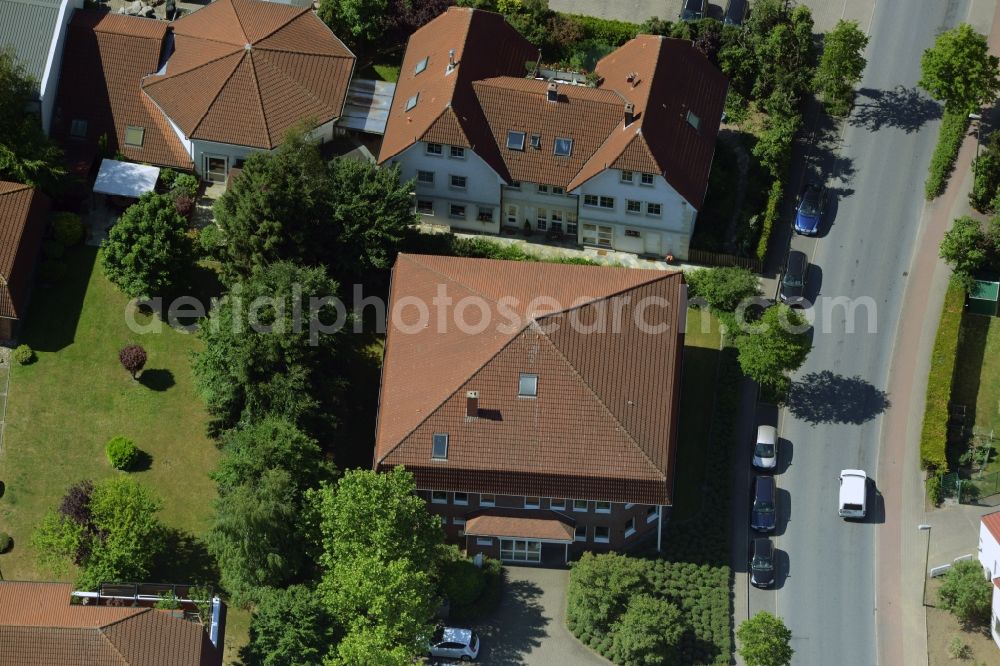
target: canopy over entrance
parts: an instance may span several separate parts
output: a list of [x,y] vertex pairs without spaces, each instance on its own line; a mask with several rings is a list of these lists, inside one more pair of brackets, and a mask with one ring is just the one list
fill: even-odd
[[556,518],[513,517],[509,516],[485,514],[467,520],[464,531],[467,536],[505,537],[515,539],[527,539],[551,542],[570,543],[574,542],[574,527]]
[[160,168],[110,159],[103,159],[93,188],[93,192],[117,196],[138,198],[144,193],[153,191],[159,176]]

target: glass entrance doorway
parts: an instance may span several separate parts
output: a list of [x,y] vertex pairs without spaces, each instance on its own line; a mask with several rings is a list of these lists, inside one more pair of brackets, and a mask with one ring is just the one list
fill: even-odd
[[224,157],[204,155],[204,178],[210,182],[225,182],[228,171],[228,158]]
[[502,561],[538,563],[541,561],[541,542],[532,540],[523,540],[501,539],[500,557]]

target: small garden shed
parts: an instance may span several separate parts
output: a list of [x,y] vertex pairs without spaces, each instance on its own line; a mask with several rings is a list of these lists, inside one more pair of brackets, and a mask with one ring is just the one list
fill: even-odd
[[997,316],[998,312],[998,302],[1000,302],[1000,282],[981,280],[976,280],[974,286],[970,291],[967,298],[966,309],[969,313],[987,316]]

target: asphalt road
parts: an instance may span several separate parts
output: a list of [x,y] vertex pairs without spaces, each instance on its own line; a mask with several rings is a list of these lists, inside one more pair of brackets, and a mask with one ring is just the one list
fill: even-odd
[[[872,22],[868,61],[855,110],[844,127],[818,127],[798,164],[801,177],[825,179],[830,190],[824,231],[818,239],[791,238],[791,246],[807,253],[813,266],[808,278],[814,305],[813,349],[804,367],[795,375],[788,407],[775,414],[758,416],[779,419],[779,523],[774,538],[780,551],[776,590],[750,592],[750,614],[766,609],[783,617],[793,634],[796,665],[876,664],[875,569],[875,534],[886,521],[876,478],[869,492],[869,518],[863,522],[846,522],[837,516],[838,473],[842,468],[861,468],[872,476],[877,468],[882,417],[892,397],[884,392],[923,203],[923,183],[937,134],[940,109],[915,90],[921,54],[939,32],[967,19],[969,0],[878,0]],[[830,300],[845,296],[858,305],[853,318]]]

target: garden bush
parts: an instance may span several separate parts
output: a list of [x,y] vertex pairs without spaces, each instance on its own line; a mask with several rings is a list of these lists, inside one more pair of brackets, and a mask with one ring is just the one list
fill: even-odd
[[194,199],[186,194],[178,194],[174,200],[174,205],[175,209],[180,215],[189,220],[193,213],[195,207],[195,203]]
[[120,470],[126,470],[134,464],[138,456],[138,451],[133,441],[123,436],[116,436],[107,442],[106,447],[106,455],[113,468]]
[[935,506],[940,506],[943,500],[941,478],[939,474],[935,473],[926,480],[926,488],[929,501]]
[[177,175],[172,184],[171,189],[171,194],[175,197],[186,196],[192,199],[196,198],[199,188],[199,180],[194,176],[186,173],[182,173]]
[[0,554],[6,553],[10,550],[13,541],[11,537],[5,532],[0,532]]
[[59,282],[65,277],[67,270],[67,266],[63,261],[56,259],[47,259],[41,262],[39,269],[39,275],[42,281],[47,284],[54,284]]
[[583,40],[593,40],[597,42],[603,42],[617,47],[634,38],[639,32],[640,28],[638,24],[616,20],[573,14],[569,14],[568,17],[575,21],[583,28]]
[[953,280],[947,290],[931,358],[931,366],[929,371],[920,449],[921,455],[921,465],[922,469],[943,471],[948,468],[947,455],[947,427],[952,384],[958,346],[965,295],[961,286]]
[[772,182],[767,201],[764,213],[763,223],[756,251],[756,256],[760,261],[764,261],[768,252],[770,235],[779,216],[780,210],[780,205],[783,193],[783,186],[781,180],[777,179]]
[[43,256],[49,259],[61,259],[65,253],[65,245],[57,240],[46,240],[43,244]]
[[442,578],[442,590],[449,601],[453,604],[460,606],[468,606],[477,600],[485,589],[486,581],[483,571],[467,558],[447,561],[442,568],[441,574]]
[[941,122],[938,139],[929,168],[929,172],[925,185],[925,197],[929,202],[944,192],[951,174],[969,124],[969,120],[965,112],[946,111]]
[[70,212],[59,212],[54,215],[52,224],[54,240],[66,247],[70,247],[78,244],[83,241],[84,233],[84,226],[79,216]]
[[166,192],[171,190],[178,175],[178,172],[170,168],[161,168],[159,173],[158,184],[163,192]]
[[992,131],[987,139],[985,148],[973,163],[974,183],[969,196],[970,205],[980,212],[989,213],[996,213],[995,202],[1000,186],[1000,132]]
[[216,224],[212,223],[201,229],[198,234],[198,245],[202,251],[206,256],[213,257],[216,249],[223,244],[223,234],[220,228]]
[[449,616],[452,620],[468,623],[477,621],[490,615],[496,608],[499,603],[502,590],[503,578],[503,570],[500,561],[492,558],[485,558],[481,572],[484,583],[478,598],[466,606],[451,604]]
[[35,352],[33,350],[28,344],[21,344],[12,351],[12,359],[20,365],[26,365],[32,363],[36,358]]

